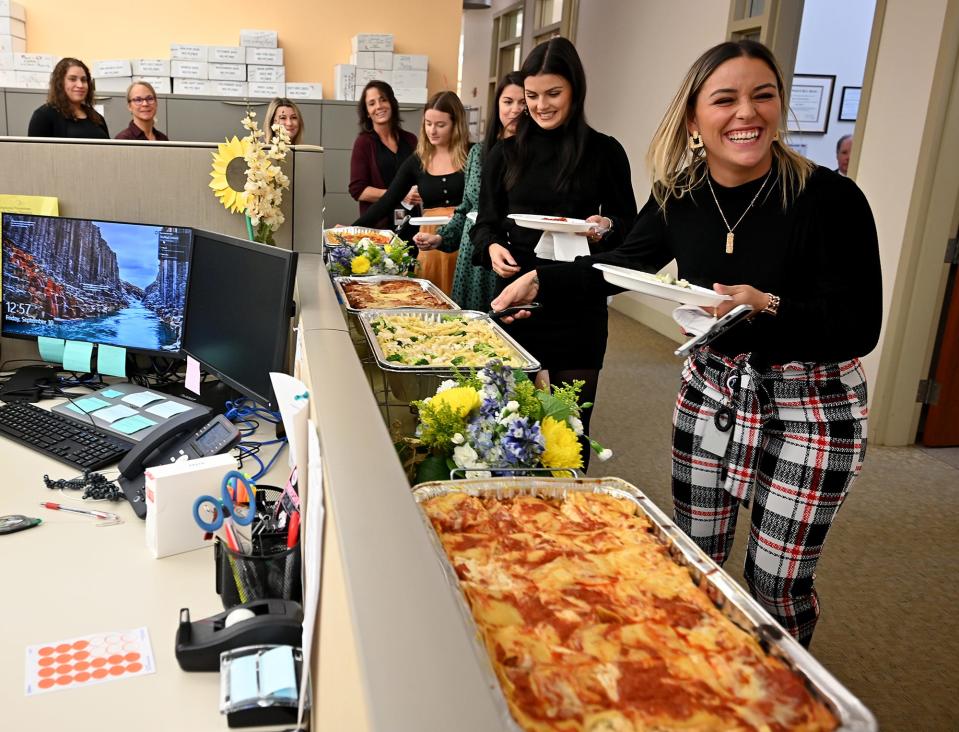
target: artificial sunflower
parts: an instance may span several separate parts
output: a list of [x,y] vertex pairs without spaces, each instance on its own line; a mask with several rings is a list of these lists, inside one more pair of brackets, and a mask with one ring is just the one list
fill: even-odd
[[247,180],[245,155],[249,152],[250,144],[247,138],[241,139],[235,136],[218,145],[217,153],[213,153],[213,165],[210,175],[212,179],[209,186],[225,208],[233,213],[245,212],[247,206],[247,194],[244,188]]
[[[581,452],[582,448],[575,433],[566,423],[547,416],[541,421],[541,429],[545,442],[545,450],[541,457],[541,462],[544,467],[551,468],[558,467],[580,469],[583,464]],[[554,476],[563,476],[566,472],[560,471],[553,471]]]

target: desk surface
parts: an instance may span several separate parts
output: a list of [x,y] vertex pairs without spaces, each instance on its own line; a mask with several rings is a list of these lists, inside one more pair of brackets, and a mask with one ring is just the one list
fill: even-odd
[[[126,502],[92,504],[121,515],[124,524],[98,528],[91,517],[40,508],[44,499],[89,507],[72,491],[63,496],[46,488],[41,477],[46,473],[52,478],[74,478],[76,470],[11,441],[0,438],[0,463],[4,467],[0,492],[0,515],[17,514],[43,518],[43,523],[35,528],[0,537],[0,574],[3,584],[0,618],[0,711],[3,729],[70,730],[138,729],[163,731],[226,730],[228,725],[218,711],[219,673],[184,673],[175,661],[174,642],[180,608],[188,607],[194,620],[221,612],[223,607],[214,589],[213,547],[156,560],[146,550],[143,524]],[[147,626],[156,662],[156,673],[75,689],[66,689],[29,697],[25,695],[25,650],[30,645],[96,633]],[[265,483],[282,482],[286,460],[281,456]]]

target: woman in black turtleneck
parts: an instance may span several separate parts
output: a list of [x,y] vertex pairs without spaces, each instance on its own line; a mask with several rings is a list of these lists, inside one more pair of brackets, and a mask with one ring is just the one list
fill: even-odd
[[[497,293],[520,275],[551,262],[537,258],[534,251],[542,232],[517,226],[508,214],[531,214],[585,219],[600,224],[588,237],[593,254],[616,247],[637,213],[628,160],[620,142],[589,127],[583,117],[586,86],[584,70],[573,44],[559,36],[541,44],[532,51],[521,69],[528,112],[520,121],[516,136],[503,140],[490,151],[483,172],[477,221],[471,233],[475,264],[491,268],[499,276]],[[545,308],[533,322],[518,321],[506,327],[512,335],[540,361],[552,384],[584,380],[583,401],[594,402],[607,341],[607,315],[605,295],[590,297],[574,312]],[[581,421],[588,432],[590,410],[584,410]]]

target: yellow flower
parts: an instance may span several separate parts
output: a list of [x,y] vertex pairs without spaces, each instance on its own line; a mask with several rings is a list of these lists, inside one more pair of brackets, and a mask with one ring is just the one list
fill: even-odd
[[448,389],[434,396],[429,405],[432,407],[438,408],[443,405],[448,405],[459,417],[464,417],[481,406],[481,398],[479,392],[472,388],[465,386],[461,386]]
[[[545,443],[545,449],[540,460],[544,467],[581,468],[583,464],[581,453],[582,447],[576,435],[566,422],[557,420],[547,416],[541,421],[541,429]],[[554,475],[562,477],[564,473],[554,471]]]
[[369,271],[371,263],[368,257],[360,255],[362,256],[354,257],[351,263],[351,270],[353,274],[361,275]]

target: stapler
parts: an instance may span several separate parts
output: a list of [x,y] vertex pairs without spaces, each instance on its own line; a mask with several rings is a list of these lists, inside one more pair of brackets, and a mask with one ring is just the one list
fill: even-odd
[[299,646],[302,641],[302,608],[297,602],[280,599],[263,599],[242,604],[216,615],[191,623],[189,608],[181,609],[179,625],[176,635],[175,648],[176,657],[181,668],[186,671],[220,671],[220,653],[244,646],[263,644],[273,644]]

